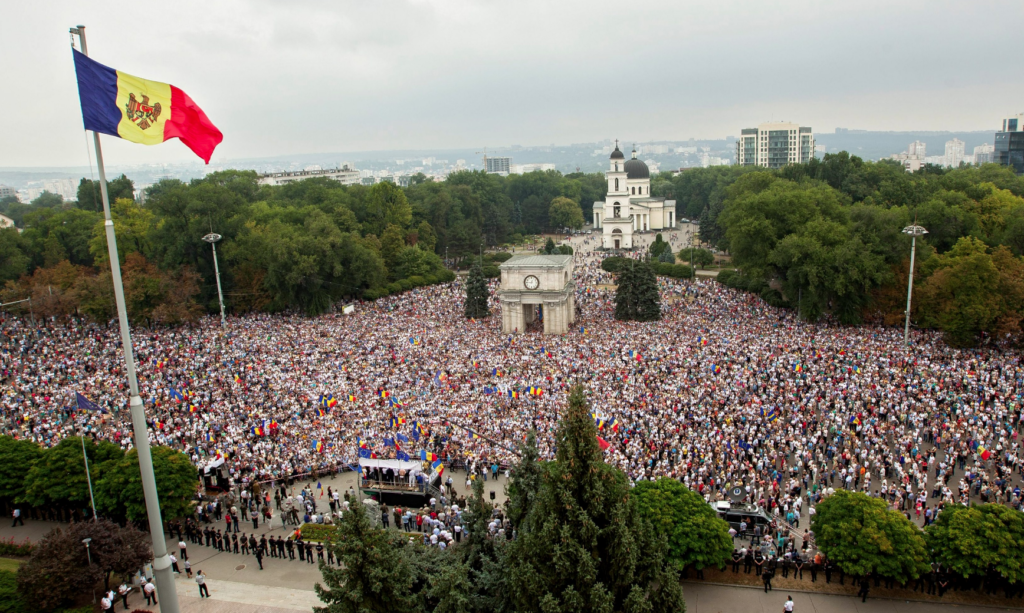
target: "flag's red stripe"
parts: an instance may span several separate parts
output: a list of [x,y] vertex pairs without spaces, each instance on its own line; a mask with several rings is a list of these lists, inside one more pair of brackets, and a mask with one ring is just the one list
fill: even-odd
[[170,85],[172,110],[171,117],[166,123],[164,129],[164,140],[178,138],[208,164],[215,148],[223,139],[223,135],[217,127],[213,125],[204,112],[194,103],[190,97],[177,87]]

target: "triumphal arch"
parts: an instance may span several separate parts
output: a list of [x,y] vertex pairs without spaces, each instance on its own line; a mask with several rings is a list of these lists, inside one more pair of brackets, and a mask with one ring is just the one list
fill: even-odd
[[524,332],[528,325],[540,318],[543,323],[543,333],[548,334],[565,334],[575,319],[573,268],[573,255],[518,255],[500,265],[501,283],[498,295],[502,309],[502,328],[504,333]]

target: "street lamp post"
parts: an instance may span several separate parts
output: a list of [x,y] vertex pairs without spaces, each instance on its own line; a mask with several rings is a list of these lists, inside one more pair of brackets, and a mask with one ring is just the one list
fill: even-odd
[[222,239],[221,235],[214,233],[210,233],[201,238],[210,244],[211,244],[215,269],[215,274],[218,293],[220,312],[222,327],[225,325],[225,311],[221,286],[218,261],[215,244]]
[[914,269],[916,246],[916,237],[929,233],[926,229],[915,224],[904,228],[902,232],[912,237],[912,244],[910,264],[908,284],[908,291],[905,318],[904,345],[908,344],[909,334],[909,327]]
[[[91,567],[92,561],[91,563],[90,543],[92,539],[90,538],[86,538],[82,540],[85,545],[87,552],[87,557],[89,566]],[[96,601],[95,590],[93,586],[92,592],[93,600],[94,605]]]

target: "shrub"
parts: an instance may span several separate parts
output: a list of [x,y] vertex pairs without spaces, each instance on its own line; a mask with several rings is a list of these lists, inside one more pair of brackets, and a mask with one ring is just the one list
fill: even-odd
[[482,271],[485,277],[490,279],[492,278],[496,278],[500,276],[500,269],[496,266],[493,265],[483,266]]
[[512,254],[507,252],[497,252],[499,253],[490,254],[493,261],[502,263],[512,258]]
[[601,266],[604,271],[612,273],[616,273],[620,271],[623,265],[626,263],[627,259],[622,257],[614,256],[605,259],[602,261]]
[[5,540],[0,540],[0,556],[27,556],[31,554],[33,547],[32,543],[27,538],[21,542],[17,542],[11,537]]
[[421,287],[427,284],[425,277],[417,275],[413,275],[408,278],[408,281],[415,287]]
[[448,269],[443,270],[438,276],[439,282],[450,282],[456,279],[456,274],[452,271]]
[[679,279],[692,277],[692,269],[688,265],[680,264],[674,264],[676,265],[671,265],[672,269],[671,276]]
[[572,255],[573,251],[572,247],[568,245],[561,245],[557,247],[557,253],[565,255]]
[[327,541],[336,535],[336,526],[332,525],[309,523],[305,523],[300,528],[302,537],[304,541]]
[[718,282],[731,288],[730,282],[737,274],[735,270],[723,270],[719,272],[716,278]]
[[760,295],[763,300],[771,306],[776,307],[780,307],[788,304],[779,291],[766,286],[760,291]]
[[389,294],[394,294],[399,293],[402,289],[401,285],[397,282],[393,282],[388,284],[385,288]]
[[436,284],[440,281],[436,275],[426,275],[424,278],[424,285],[428,285],[427,286]]

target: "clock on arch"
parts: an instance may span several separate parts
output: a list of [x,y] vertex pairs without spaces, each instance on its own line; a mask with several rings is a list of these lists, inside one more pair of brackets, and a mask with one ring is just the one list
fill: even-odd
[[525,287],[530,290],[536,290],[539,286],[539,280],[535,275],[529,275],[525,277],[524,282]]

